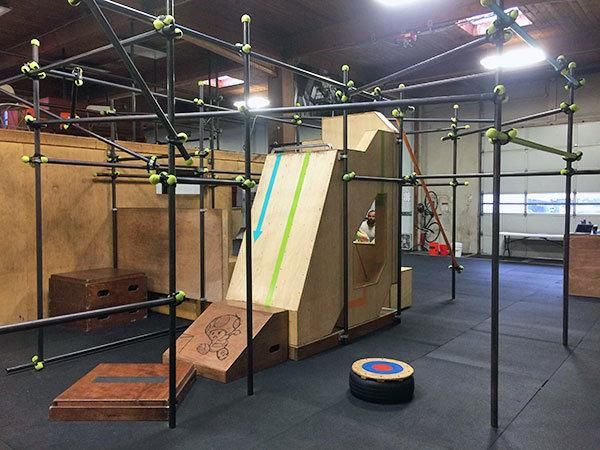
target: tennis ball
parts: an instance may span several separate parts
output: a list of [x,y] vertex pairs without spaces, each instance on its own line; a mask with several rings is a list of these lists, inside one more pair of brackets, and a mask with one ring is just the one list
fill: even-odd
[[241,18],[241,22],[244,23],[249,23],[251,22],[251,18],[248,14],[244,14]]
[[162,20],[161,20],[157,18],[153,22],[153,26],[155,30],[160,31],[165,25]]
[[493,140],[497,138],[499,134],[498,130],[495,129],[495,128],[491,128],[487,130],[485,134],[488,139]]

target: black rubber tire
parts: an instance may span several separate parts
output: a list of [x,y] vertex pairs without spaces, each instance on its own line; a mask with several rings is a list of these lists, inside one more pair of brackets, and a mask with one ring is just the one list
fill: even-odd
[[355,397],[368,402],[382,404],[390,404],[405,403],[411,401],[414,395],[414,375],[400,381],[390,381],[380,382],[367,379],[363,379],[350,370],[349,381],[350,391]]

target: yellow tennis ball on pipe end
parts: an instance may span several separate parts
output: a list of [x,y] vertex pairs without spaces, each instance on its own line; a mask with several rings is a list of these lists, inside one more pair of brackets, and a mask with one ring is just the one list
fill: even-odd
[[32,39],[30,42],[30,44],[38,47],[40,46],[40,41],[37,39]]
[[21,161],[24,163],[29,163],[31,160],[32,159],[28,156],[24,155],[21,157]]
[[465,181],[464,184],[465,186],[469,186],[470,184],[470,182],[469,181]]
[[512,139],[516,138],[518,134],[517,130],[513,128],[514,129],[509,130],[508,133],[509,138]]
[[157,18],[152,23],[155,30],[159,31],[163,28],[165,24],[161,20]]
[[456,110],[457,110],[461,107],[457,104],[455,104],[454,106],[453,104],[453,109]]
[[251,22],[251,18],[250,15],[246,14],[244,14],[241,18],[241,22],[244,23],[249,23]]
[[241,49],[243,53],[249,54],[250,53],[252,48],[250,44],[244,44]]
[[176,184],[177,183],[177,179],[175,175],[168,175],[167,179],[166,181],[167,185],[171,186]]
[[485,134],[488,139],[492,140],[497,138],[499,133],[497,129],[493,128],[491,128],[487,130]]
[[152,174],[149,178],[149,182],[153,185],[156,185],[160,183],[161,179],[160,175],[156,174]]
[[173,23],[174,23],[175,19],[172,15],[165,15],[163,19],[164,24],[169,25]]
[[341,70],[344,72],[348,72],[350,69],[349,65],[345,64],[341,67]]
[[185,160],[185,165],[188,166],[192,166],[194,162],[193,160],[194,159],[190,157],[189,159]]

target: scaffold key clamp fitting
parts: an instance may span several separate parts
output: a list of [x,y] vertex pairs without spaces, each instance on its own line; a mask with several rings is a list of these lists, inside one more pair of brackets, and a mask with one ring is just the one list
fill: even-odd
[[182,303],[186,300],[186,292],[181,290],[171,295],[176,301],[176,305],[180,305]]
[[20,69],[21,73],[31,79],[36,80],[41,80],[45,79],[47,75],[44,71],[39,71],[40,67],[38,62],[34,61],[30,61],[23,64]]
[[251,179],[247,179],[242,175],[238,175],[234,180],[240,184],[242,188],[247,189],[252,189],[256,186],[256,182],[255,181]]
[[32,167],[35,167],[35,165],[40,164],[48,163],[48,159],[47,157],[42,155],[38,156],[27,156],[25,155],[21,157],[21,161],[26,164],[28,164]]
[[31,359],[33,366],[33,367],[36,371],[40,371],[44,369],[45,367],[44,362],[40,359],[38,355],[34,355]]
[[177,180],[176,176],[172,174],[168,174],[167,172],[162,172],[158,174],[152,174],[149,178],[149,182],[153,185],[163,184],[164,185],[172,186],[177,184]]

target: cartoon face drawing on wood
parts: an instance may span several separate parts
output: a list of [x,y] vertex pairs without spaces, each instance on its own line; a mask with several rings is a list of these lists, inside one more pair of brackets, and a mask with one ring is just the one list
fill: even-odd
[[230,314],[226,314],[217,317],[210,322],[205,328],[205,332],[211,342],[201,344],[196,348],[199,353],[204,355],[210,352],[214,352],[219,360],[225,360],[229,355],[229,351],[227,347],[229,343],[229,338],[241,333],[239,329],[241,322],[239,315]]

